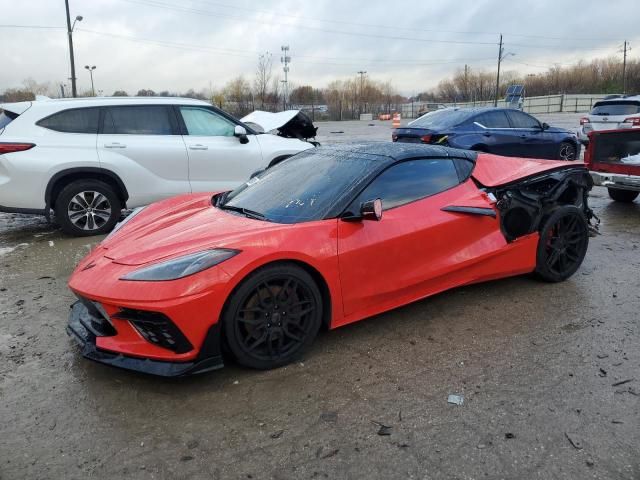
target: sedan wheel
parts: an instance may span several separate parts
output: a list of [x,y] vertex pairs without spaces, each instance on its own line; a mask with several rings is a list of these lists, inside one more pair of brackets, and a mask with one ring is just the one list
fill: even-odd
[[224,330],[229,348],[241,364],[249,367],[261,369],[275,368],[291,362],[311,344],[319,329],[322,316],[322,302],[320,293],[315,283],[306,271],[294,265],[277,265],[259,270],[246,279],[232,296],[223,318]]
[[571,143],[567,142],[563,142],[560,146],[559,151],[559,159],[567,161],[571,161],[576,159],[576,147]]
[[563,206],[554,211],[545,223],[540,233],[540,238],[537,251],[537,263],[536,272],[544,281],[557,282],[565,280],[575,273],[580,266],[587,252],[589,237],[588,224],[581,210],[574,206]]

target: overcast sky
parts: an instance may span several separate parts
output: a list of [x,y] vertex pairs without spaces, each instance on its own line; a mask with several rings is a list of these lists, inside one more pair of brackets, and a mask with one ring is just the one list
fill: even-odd
[[[260,2],[245,0],[70,0],[72,18],[81,14],[85,19],[77,24],[74,39],[79,91],[91,87],[85,64],[97,65],[95,76],[96,88],[108,94],[119,88],[134,94],[139,88],[176,91],[221,87],[226,81],[241,74],[252,81],[259,52],[272,52],[275,74],[281,75],[280,46],[289,45],[292,59],[289,77],[293,85],[311,84],[320,88],[335,78],[346,78],[363,69],[376,80],[389,80],[407,96],[430,88],[466,63],[473,69],[495,70],[498,34],[504,33],[505,53],[516,53],[505,61],[504,69],[530,73],[540,72],[556,63],[569,65],[581,59],[618,55],[624,39],[631,41],[633,58],[640,53],[640,0],[523,0],[389,1],[348,2],[344,0],[264,0]],[[64,0],[0,0],[0,90],[18,85],[28,76],[38,81],[66,82],[70,75]],[[63,28],[15,28],[10,25]]]

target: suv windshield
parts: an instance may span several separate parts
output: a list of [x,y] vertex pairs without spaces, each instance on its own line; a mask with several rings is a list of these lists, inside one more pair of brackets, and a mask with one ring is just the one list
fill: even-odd
[[427,114],[410,123],[409,127],[427,128],[432,129],[449,128],[457,125],[465,121],[475,112],[471,111],[445,109],[441,109]]
[[640,102],[618,101],[614,101],[616,102],[596,103],[590,114],[592,115],[606,116],[627,115],[631,115],[640,113]]
[[253,218],[261,217],[271,222],[290,224],[323,219],[342,200],[348,192],[353,190],[369,177],[378,167],[378,163],[369,155],[328,149],[313,149],[290,158],[269,169],[245,183],[228,194],[219,208],[245,212]]

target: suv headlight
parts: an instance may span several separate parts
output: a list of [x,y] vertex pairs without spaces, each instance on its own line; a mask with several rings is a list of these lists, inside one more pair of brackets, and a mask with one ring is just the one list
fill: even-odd
[[216,265],[237,255],[241,251],[230,249],[211,249],[179,257],[136,270],[120,278],[121,280],[142,281],[166,281],[179,279],[202,271]]

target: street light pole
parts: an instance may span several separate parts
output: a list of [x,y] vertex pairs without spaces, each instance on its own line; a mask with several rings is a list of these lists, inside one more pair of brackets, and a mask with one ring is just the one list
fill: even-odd
[[95,93],[93,77],[93,72],[96,68],[96,66],[92,66],[87,65],[86,64],[84,68],[88,70],[90,74],[91,80],[92,96],[96,97],[95,96]]
[[499,49],[497,69],[496,88],[494,103],[494,107],[497,107],[498,103],[499,94],[500,76],[500,72],[501,62],[503,57],[502,34],[500,34]]
[[73,45],[73,40],[72,36],[75,25],[77,21],[82,21],[84,17],[80,16],[76,16],[72,26],[70,16],[69,4],[68,0],[65,0],[67,27],[68,39],[70,58],[71,78],[70,78],[72,86],[72,97],[77,97],[76,79],[75,70],[75,63]]

